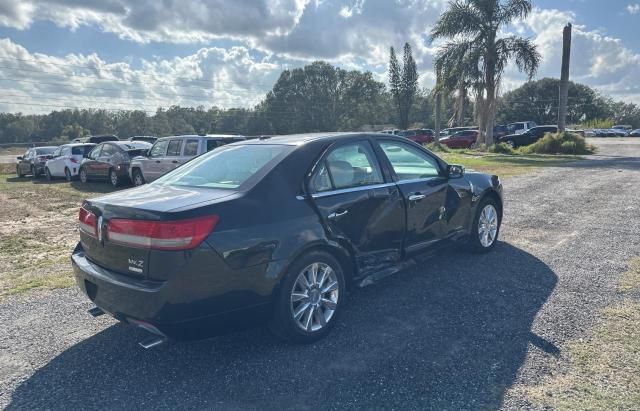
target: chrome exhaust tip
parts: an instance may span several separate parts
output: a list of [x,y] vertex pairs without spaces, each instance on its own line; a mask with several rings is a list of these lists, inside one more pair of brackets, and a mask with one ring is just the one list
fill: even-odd
[[147,322],[142,321],[129,318],[126,320],[131,324],[143,329],[152,335],[146,338],[138,343],[141,347],[145,349],[149,349],[155,347],[164,343],[168,341],[168,337],[165,335],[153,325]]

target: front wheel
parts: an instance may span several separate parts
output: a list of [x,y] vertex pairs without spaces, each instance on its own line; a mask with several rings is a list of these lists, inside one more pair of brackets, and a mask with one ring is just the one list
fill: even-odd
[[499,207],[496,201],[491,198],[486,198],[480,202],[477,208],[467,245],[470,251],[479,253],[488,252],[494,247],[498,237],[501,223],[500,216],[498,212]]
[[86,169],[82,168],[80,168],[79,172],[79,176],[80,182],[84,184],[88,182],[88,177]]
[[114,170],[110,170],[109,173],[109,179],[113,187],[118,187],[120,184],[120,180],[117,174]]
[[516,147],[515,142],[512,140],[508,140],[504,142],[508,145],[513,149],[517,148]]
[[313,251],[298,259],[289,269],[283,280],[276,302],[275,312],[270,327],[277,336],[293,342],[302,343],[312,343],[322,338],[328,334],[335,323],[345,297],[345,282],[342,268],[338,261],[330,254],[319,251]]
[[71,182],[72,180],[72,176],[70,170],[67,168],[65,168],[65,178],[67,182]]
[[145,184],[145,179],[140,170],[136,168],[136,169],[133,170],[133,182],[134,186],[140,186]]

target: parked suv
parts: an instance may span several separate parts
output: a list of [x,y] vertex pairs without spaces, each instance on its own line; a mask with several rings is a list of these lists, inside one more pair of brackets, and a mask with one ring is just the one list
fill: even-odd
[[44,147],[40,147],[28,149],[23,156],[17,156],[18,161],[16,165],[16,173],[18,177],[22,177],[28,174],[35,178],[41,175],[44,171],[45,163],[51,156],[57,147],[53,146],[46,146]]
[[52,158],[46,161],[45,166],[45,174],[48,180],[50,180],[56,177],[65,177],[67,181],[71,181],[73,178],[77,177],[80,166],[83,160],[96,145],[91,143],[85,144],[78,143],[76,144],[68,144],[60,146],[52,153]]
[[131,142],[127,141],[119,141],[102,143],[96,146],[81,163],[79,171],[80,182],[85,183],[90,180],[107,180],[115,187],[119,186],[124,181],[129,180],[129,166],[131,159],[144,153],[151,147],[150,143],[138,141]]
[[523,122],[517,122],[508,124],[509,131],[510,133],[508,134],[522,134],[526,132],[528,130],[537,126],[536,122],[530,121],[527,121]]
[[135,186],[139,186],[156,179],[182,164],[199,155],[207,152],[224,145],[235,142],[245,140],[245,137],[240,136],[222,135],[209,135],[205,136],[193,135],[164,137],[157,140],[148,152],[141,156],[134,158],[131,163],[130,172],[129,177]]

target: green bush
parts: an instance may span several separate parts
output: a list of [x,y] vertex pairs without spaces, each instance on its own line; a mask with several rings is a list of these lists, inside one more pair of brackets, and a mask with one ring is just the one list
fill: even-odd
[[565,131],[561,133],[548,133],[542,138],[530,145],[520,148],[520,152],[526,154],[567,154],[574,155],[591,154],[595,151],[594,147],[586,143],[586,140],[582,137],[576,134]]
[[503,143],[498,143],[491,146],[488,151],[493,153],[506,154],[516,154],[516,152],[511,146],[506,143],[502,142]]

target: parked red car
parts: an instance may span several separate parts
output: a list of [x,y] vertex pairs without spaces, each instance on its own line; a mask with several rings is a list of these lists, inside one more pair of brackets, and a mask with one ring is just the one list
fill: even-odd
[[399,135],[407,138],[417,143],[422,144],[430,143],[434,141],[435,135],[434,131],[430,129],[411,129],[404,131],[400,132]]
[[479,131],[475,130],[463,130],[465,131],[460,131],[450,136],[446,137],[440,139],[440,143],[445,145],[451,148],[469,148],[477,141]]

